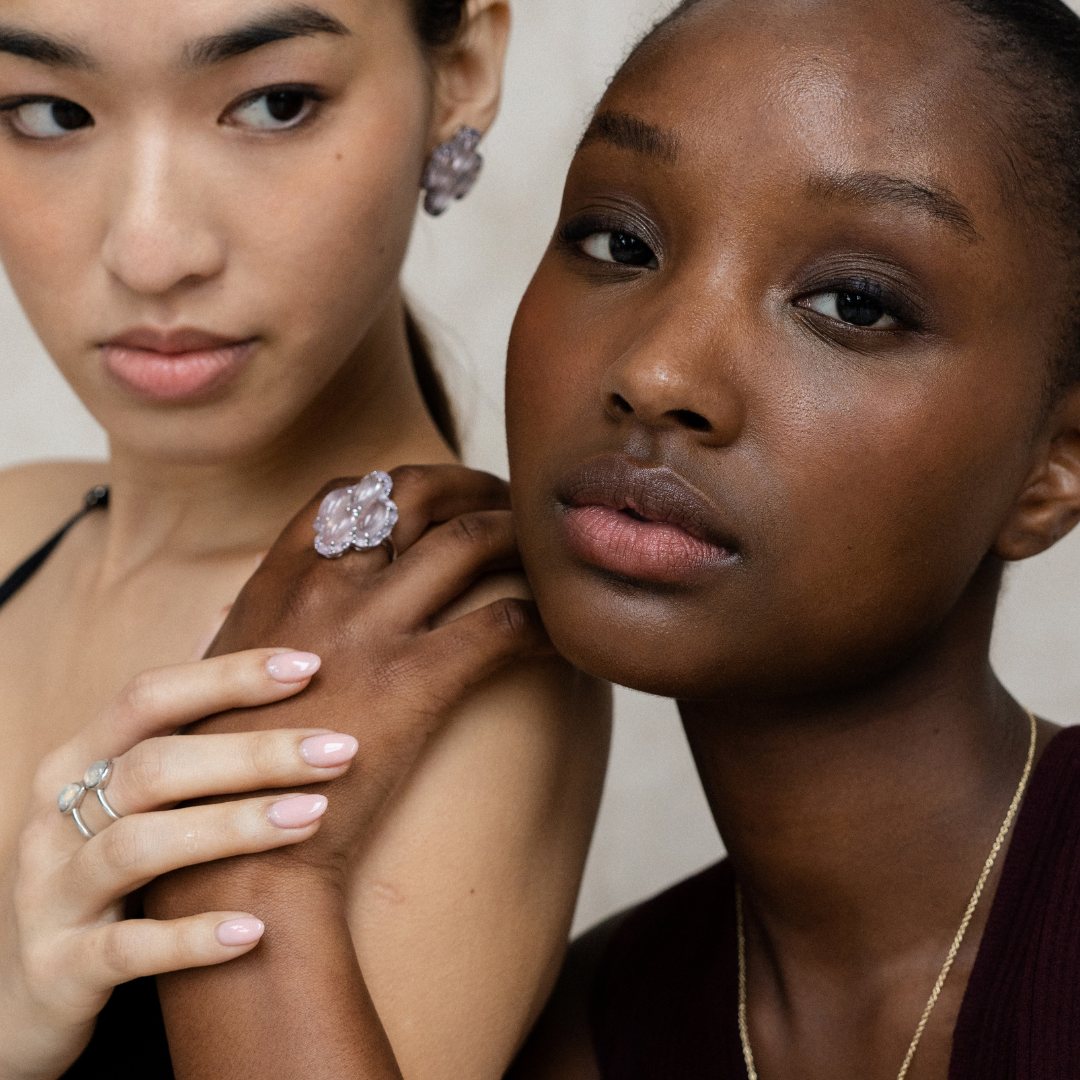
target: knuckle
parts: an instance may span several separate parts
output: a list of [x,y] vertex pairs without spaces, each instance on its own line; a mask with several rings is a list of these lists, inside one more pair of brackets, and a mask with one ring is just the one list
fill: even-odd
[[163,739],[156,738],[143,741],[116,762],[116,777],[113,782],[128,798],[140,803],[161,791],[168,772],[168,749],[172,744]]
[[265,779],[273,779],[281,772],[283,735],[279,732],[271,730],[252,732],[246,737],[244,754],[249,771],[255,776]]
[[161,693],[159,674],[155,671],[145,671],[131,678],[118,695],[117,704],[123,713],[139,716],[154,715],[159,705]]
[[143,860],[144,848],[141,825],[145,824],[137,817],[121,819],[103,830],[95,839],[98,843],[99,849],[98,856],[102,864],[109,870],[117,872],[130,871]]
[[529,610],[525,602],[511,597],[506,597],[492,603],[489,608],[489,618],[496,630],[510,636],[518,636],[531,629],[532,621]]
[[112,924],[104,928],[100,937],[100,962],[110,982],[115,984],[124,981],[127,974],[132,969],[133,953],[123,922]]

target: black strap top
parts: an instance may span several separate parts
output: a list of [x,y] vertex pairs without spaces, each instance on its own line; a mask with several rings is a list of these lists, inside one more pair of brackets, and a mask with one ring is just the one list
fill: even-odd
[[[174,1080],[164,1025],[154,978],[141,978],[117,987],[99,1017],[92,1040],[84,1052],[65,1074],[63,1080],[99,1080],[103,1077],[138,1077],[142,1080]],[[72,527],[91,511],[108,508],[109,488],[99,485],[85,495],[82,509],[10,574],[0,585],[0,607],[10,599],[43,565]]]
[[87,514],[93,510],[107,508],[109,499],[109,488],[105,486],[96,486],[88,492],[84,498],[83,508],[63,526],[48,540],[13,571],[0,585],[0,608],[34,575],[45,562],[71,528]]

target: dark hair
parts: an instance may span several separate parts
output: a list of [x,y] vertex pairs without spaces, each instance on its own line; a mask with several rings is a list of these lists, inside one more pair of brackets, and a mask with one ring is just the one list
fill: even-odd
[[[440,433],[454,452],[460,456],[461,446],[451,402],[443,381],[435,365],[429,343],[413,315],[407,308],[405,313],[407,338],[413,369],[424,402]],[[410,0],[413,10],[414,23],[421,42],[429,48],[435,49],[451,44],[459,33],[468,0]]]
[[[1044,222],[1046,235],[1068,262],[1071,292],[1049,369],[1048,403],[1053,401],[1061,390],[1080,382],[1080,17],[1060,0],[948,0],[971,28],[983,71],[997,89],[996,102],[1024,154],[1007,154],[1006,170],[1019,198]],[[631,53],[624,67],[703,1],[685,0],[654,26]]]

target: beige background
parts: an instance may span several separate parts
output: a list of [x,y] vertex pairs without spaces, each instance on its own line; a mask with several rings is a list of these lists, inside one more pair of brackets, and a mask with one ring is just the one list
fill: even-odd
[[[590,110],[630,45],[669,4],[655,0],[518,0],[504,111],[485,145],[487,170],[473,195],[436,222],[421,216],[405,275],[413,302],[440,345],[442,364],[459,403],[470,463],[505,474],[502,422],[502,359],[514,308],[545,245],[555,220],[564,170]],[[620,690],[611,768],[576,919],[579,929],[714,860],[721,852],[672,703]],[[993,651],[998,671],[1017,696],[1044,715],[1063,722],[1080,723],[1080,530],[1052,551],[1011,571]],[[0,466],[43,457],[104,457],[107,450],[103,434],[55,372],[4,284],[0,282]]]

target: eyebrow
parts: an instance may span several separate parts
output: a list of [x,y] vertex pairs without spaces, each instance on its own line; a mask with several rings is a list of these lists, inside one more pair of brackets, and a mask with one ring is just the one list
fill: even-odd
[[220,63],[274,42],[323,34],[349,37],[350,31],[341,21],[313,7],[301,4],[267,12],[234,29],[189,44],[185,49],[185,59],[189,66],[201,67]]
[[592,142],[604,142],[646,156],[655,158],[666,164],[674,164],[678,155],[678,140],[674,133],[651,124],[632,114],[606,111],[594,116],[579,144],[578,150]]
[[96,66],[92,58],[79,48],[56,38],[26,29],[0,25],[0,52],[22,57],[52,67],[91,70]]
[[889,204],[918,210],[950,227],[969,243],[978,242],[978,235],[968,210],[950,191],[940,187],[931,187],[926,183],[880,173],[863,172],[843,175],[826,174],[811,178],[807,184],[813,196],[828,199],[842,198],[874,203]]

